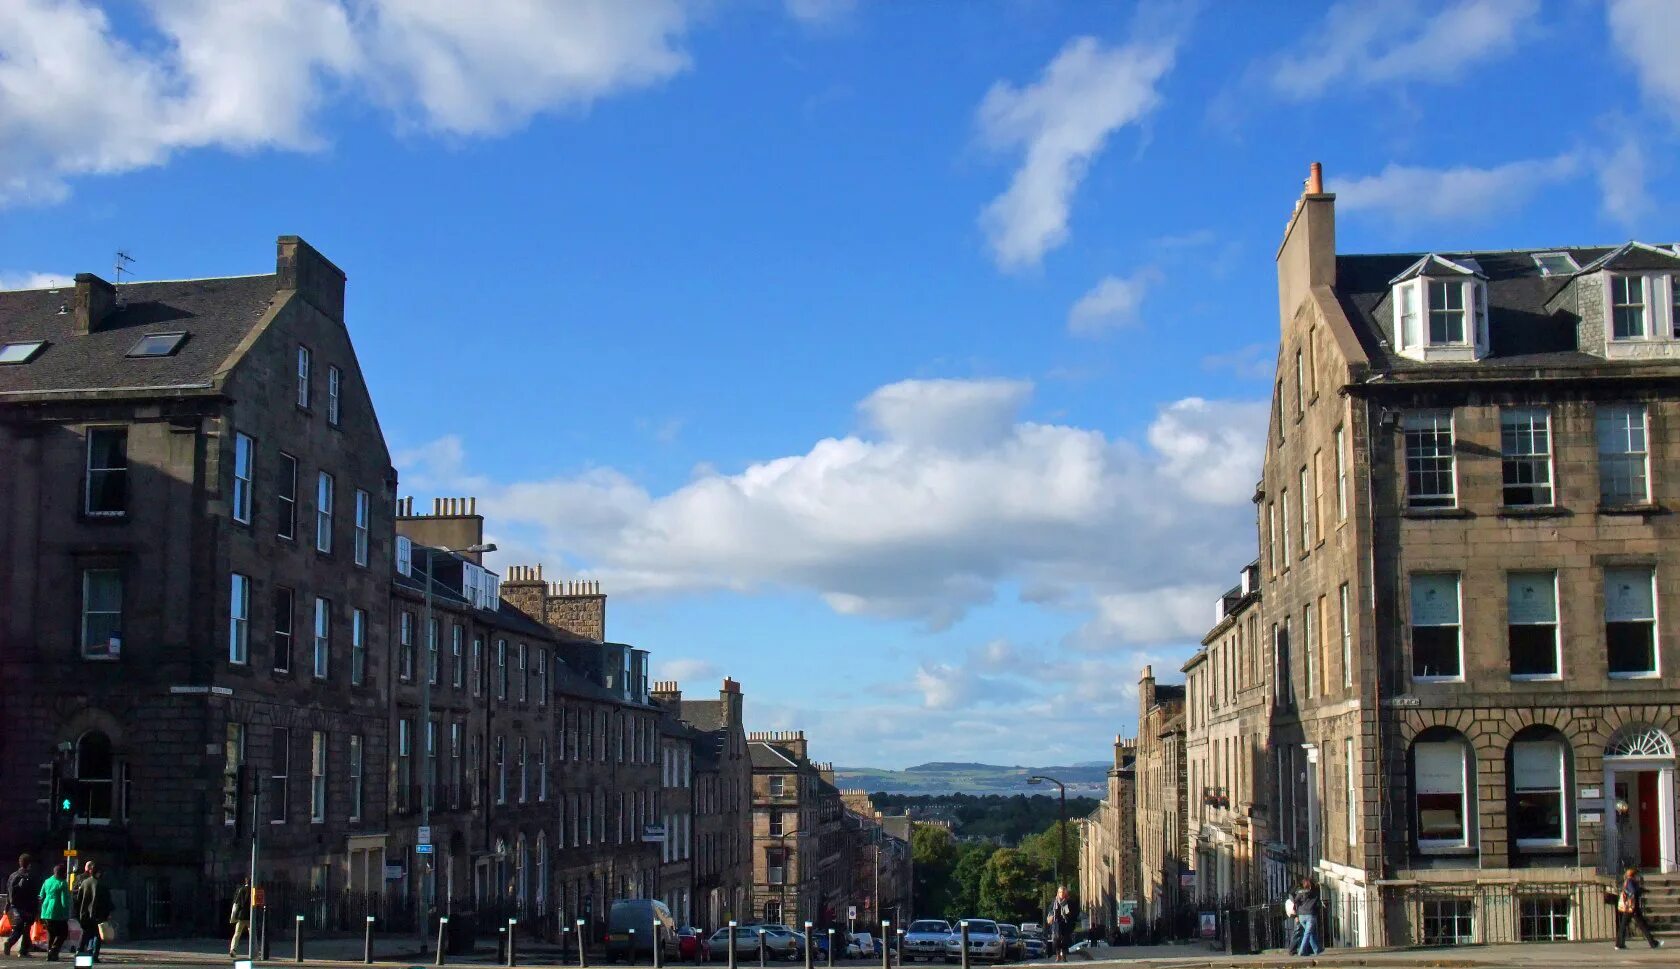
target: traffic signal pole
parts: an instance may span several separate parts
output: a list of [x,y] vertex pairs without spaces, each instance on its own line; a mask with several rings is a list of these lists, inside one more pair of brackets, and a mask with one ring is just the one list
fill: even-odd
[[[254,926],[257,916],[258,882],[259,820],[260,784],[256,783],[254,777],[251,784],[252,794],[250,869],[247,904],[248,926]],[[254,961],[256,957],[256,931],[247,930],[247,958]],[[247,769],[241,764],[241,771]]]

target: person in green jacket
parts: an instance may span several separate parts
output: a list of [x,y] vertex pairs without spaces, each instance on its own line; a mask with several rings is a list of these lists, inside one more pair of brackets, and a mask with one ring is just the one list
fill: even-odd
[[48,938],[47,961],[58,961],[59,952],[68,938],[71,909],[65,866],[60,864],[54,867],[52,875],[43,884],[40,891],[40,919],[46,926]]

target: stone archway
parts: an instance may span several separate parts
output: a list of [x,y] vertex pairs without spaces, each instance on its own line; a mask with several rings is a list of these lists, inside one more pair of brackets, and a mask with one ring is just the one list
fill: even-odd
[[1631,867],[1670,872],[1680,870],[1680,856],[1676,843],[1676,756],[1672,739],[1661,729],[1648,725],[1630,725],[1616,732],[1605,745],[1604,762],[1605,867],[1614,870]]

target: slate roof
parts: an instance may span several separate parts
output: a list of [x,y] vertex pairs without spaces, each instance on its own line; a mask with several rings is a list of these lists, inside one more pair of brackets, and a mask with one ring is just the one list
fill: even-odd
[[[1642,247],[1575,247],[1563,246],[1516,250],[1445,252],[1432,254],[1456,263],[1474,265],[1487,280],[1489,353],[1473,366],[1520,368],[1602,366],[1605,359],[1578,350],[1577,328],[1580,321],[1567,299],[1555,300],[1581,274],[1548,276],[1541,272],[1534,259],[1537,254],[1567,252],[1582,268],[1611,255],[1618,269],[1679,269],[1674,257]],[[1396,345],[1392,283],[1432,253],[1410,253],[1337,256],[1335,294],[1375,368],[1389,370],[1439,370],[1453,365],[1419,362],[1391,352]]]
[[[0,344],[44,339],[49,343],[26,364],[0,366],[0,398],[44,391],[88,391],[104,389],[168,388],[178,393],[209,390],[217,372],[249,332],[262,320],[276,292],[278,276],[272,275],[120,284],[116,291],[127,306],[107,316],[91,334],[74,333],[74,285],[48,289],[0,292]],[[185,331],[189,336],[173,355],[132,359],[125,355],[146,333]]]
[[756,741],[749,744],[749,750],[752,760],[752,764],[755,769],[792,769],[798,766],[797,761],[772,745],[761,741]]
[[680,719],[703,731],[716,731],[725,728],[725,707],[721,700],[685,700],[680,702],[679,715]]

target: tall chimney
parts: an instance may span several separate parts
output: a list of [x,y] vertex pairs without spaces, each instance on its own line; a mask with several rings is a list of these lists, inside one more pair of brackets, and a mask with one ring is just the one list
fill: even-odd
[[92,273],[78,273],[74,279],[75,288],[74,303],[74,332],[84,335],[99,329],[101,324],[116,307],[116,292],[113,285]]
[[1315,161],[1310,164],[1310,172],[1306,184],[1306,194],[1311,195],[1323,194],[1322,163]]

